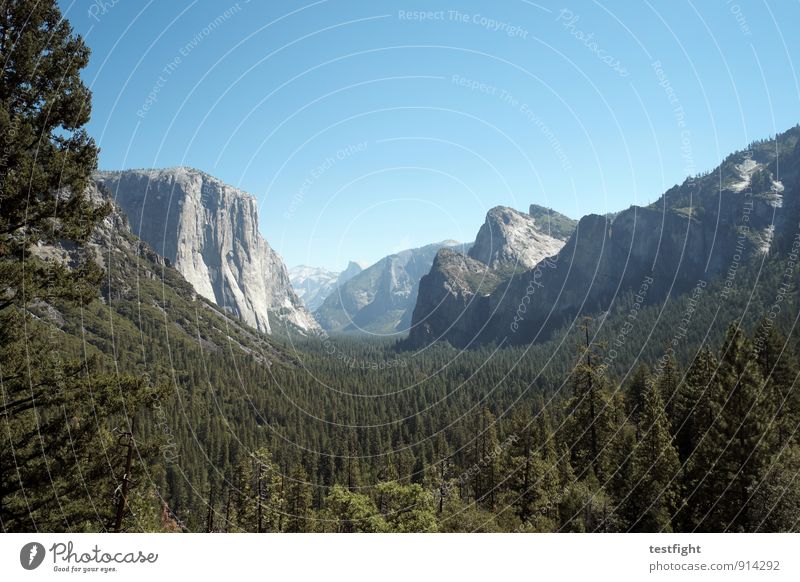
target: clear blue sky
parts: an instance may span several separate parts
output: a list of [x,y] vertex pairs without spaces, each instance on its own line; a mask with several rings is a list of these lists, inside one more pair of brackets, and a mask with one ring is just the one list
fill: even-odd
[[[101,168],[112,169],[190,165],[208,172],[259,197],[261,230],[290,266],[301,263],[342,269],[350,258],[372,262],[393,251],[445,239],[472,240],[488,208],[502,204],[525,210],[532,201],[573,216],[619,210],[633,203],[645,204],[689,174],[712,169],[727,153],[800,122],[800,87],[795,66],[800,65],[799,3],[770,1],[575,2],[554,4],[512,0],[499,2],[439,1],[209,1],[64,1],[60,6],[93,50],[92,61],[83,76],[95,93],[91,131],[101,146]],[[414,11],[431,11],[423,21]]]

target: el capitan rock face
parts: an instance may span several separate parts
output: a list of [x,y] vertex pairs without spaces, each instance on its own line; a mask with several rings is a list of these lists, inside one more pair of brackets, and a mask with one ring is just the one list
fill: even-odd
[[159,170],[135,170],[97,173],[95,179],[109,190],[112,197],[129,219],[132,231],[170,261],[199,294],[233,313],[253,327],[265,333],[271,333],[275,322],[303,332],[318,331],[318,325],[293,290],[288,273],[281,259],[259,233],[257,201],[250,195],[198,170],[179,167]]

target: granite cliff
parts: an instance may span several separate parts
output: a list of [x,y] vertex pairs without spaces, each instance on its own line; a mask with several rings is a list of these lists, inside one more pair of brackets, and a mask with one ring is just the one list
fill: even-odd
[[281,259],[260,234],[256,199],[251,196],[201,171],[183,167],[155,170],[134,170],[119,172],[101,172],[95,175],[96,181],[106,187],[115,201],[127,216],[133,232],[172,264],[194,288],[197,293],[239,317],[246,323],[265,333],[271,333],[275,325],[305,333],[317,331],[319,327],[293,289],[286,268]]

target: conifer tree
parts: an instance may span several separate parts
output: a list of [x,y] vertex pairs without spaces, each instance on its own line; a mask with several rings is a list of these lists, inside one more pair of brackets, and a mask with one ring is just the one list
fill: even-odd
[[494,509],[499,470],[499,441],[497,435],[496,421],[494,416],[488,408],[484,407],[479,411],[475,427],[475,431],[473,465],[470,469],[473,495],[474,499],[490,510]]
[[37,299],[53,300],[58,298],[86,302],[96,297],[101,272],[89,253],[80,253],[79,267],[71,267],[58,260],[46,260],[31,251],[40,243],[53,244],[67,241],[79,246],[87,241],[95,226],[109,211],[108,205],[98,205],[85,194],[97,162],[97,147],[84,128],[90,117],[91,107],[90,92],[82,82],[80,72],[88,64],[89,50],[81,37],[75,34],[54,0],[21,0],[5,4],[0,12],[0,36],[4,63],[0,75],[0,152],[0,214],[0,314],[12,305],[24,306]]
[[[670,421],[675,415],[675,409],[677,402],[677,394],[681,380],[674,354],[670,351],[665,357],[663,368],[657,378],[657,385],[660,398],[664,404],[667,415],[667,421],[671,425]],[[676,428],[669,426],[673,434]]]
[[780,450],[773,458],[765,475],[752,492],[752,498],[747,507],[741,509],[750,513],[749,518],[755,532],[800,532],[800,446],[793,444]]
[[640,429],[639,418],[644,406],[645,395],[647,391],[647,387],[650,380],[650,372],[649,367],[645,364],[640,364],[636,369],[630,381],[625,399],[625,413],[636,428],[636,438],[639,439]]
[[629,502],[633,509],[632,530],[648,532],[672,532],[672,517],[678,504],[679,487],[680,483],[678,476],[680,465],[677,452],[674,446],[664,405],[658,384],[651,384],[645,396],[644,406],[641,415],[641,438],[637,443],[633,452],[633,475],[634,487],[629,493]]
[[[85,244],[110,207],[92,200],[86,193],[97,158],[97,148],[84,129],[90,114],[90,93],[80,78],[80,71],[88,64],[89,50],[61,14],[55,0],[6,2],[0,12],[3,67],[0,73],[0,211],[0,380],[3,408],[3,430],[0,439],[0,522],[6,531],[101,531],[106,528],[125,530],[132,524],[129,504],[117,504],[122,514],[116,513],[113,501],[127,467],[138,472],[138,463],[116,460],[113,467],[97,451],[115,451],[119,432],[128,433],[134,418],[158,392],[150,389],[148,378],[102,373],[100,360],[64,351],[65,332],[31,315],[32,305],[45,303],[54,309],[87,304],[97,297],[102,273]],[[38,250],[41,245],[61,246],[68,258],[47,258]],[[149,462],[148,447],[133,434],[138,460]],[[131,475],[125,475],[126,496],[138,495]],[[74,486],[77,478],[84,486]]]
[[571,446],[571,461],[577,475],[582,478],[591,472],[600,479],[610,475],[612,451],[609,446],[615,432],[615,417],[613,403],[607,387],[605,376],[598,375],[590,365],[578,364],[572,375],[573,396],[567,403],[568,422],[567,427],[567,438]]
[[308,480],[308,475],[300,462],[294,464],[286,483],[286,504],[285,531],[295,533],[311,532],[313,527],[312,516],[312,486]]
[[685,462],[694,450],[700,437],[707,431],[713,420],[709,403],[711,397],[717,395],[716,375],[717,363],[715,356],[708,348],[702,348],[696,355],[676,393],[675,403],[670,420],[680,461]]

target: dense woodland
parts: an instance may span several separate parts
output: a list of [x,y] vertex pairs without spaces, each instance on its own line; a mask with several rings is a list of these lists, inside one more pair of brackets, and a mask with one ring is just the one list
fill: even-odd
[[[722,297],[721,282],[710,282],[698,292],[640,308],[631,322],[632,295],[619,295],[608,312],[577,319],[544,343],[525,347],[497,345],[462,351],[441,343],[413,352],[402,343],[342,337],[323,339],[262,336],[197,296],[179,274],[129,232],[119,215],[85,194],[96,163],[96,146],[81,128],[89,118],[89,96],[78,75],[89,54],[51,2],[17,2],[0,17],[0,38],[19,37],[22,48],[0,82],[1,191],[0,196],[0,426],[0,523],[4,531],[449,532],[800,531],[800,393],[796,386],[799,355],[796,257],[779,250],[737,271],[734,290]],[[42,247],[63,249],[58,257],[41,252]]]

